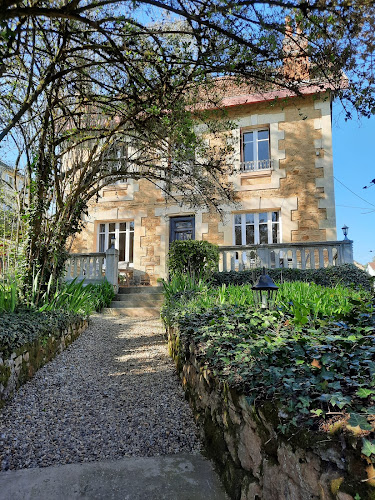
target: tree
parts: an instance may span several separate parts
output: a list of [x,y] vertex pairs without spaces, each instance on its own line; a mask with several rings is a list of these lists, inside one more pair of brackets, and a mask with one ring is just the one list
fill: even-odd
[[[283,88],[298,94],[303,86],[332,90],[347,102],[348,117],[351,105],[367,116],[374,108],[371,35],[373,7],[370,2],[323,2],[271,1],[267,2],[214,0],[178,0],[156,1],[104,0],[100,2],[62,1],[47,2],[38,0],[32,3],[2,0],[0,19],[2,28],[0,100],[0,139],[11,138],[18,150],[18,158],[25,160],[29,188],[28,201],[28,266],[26,280],[30,284],[32,265],[41,271],[42,283],[62,272],[66,239],[79,229],[81,215],[90,199],[98,194],[102,187],[123,178],[146,178],[170,192],[179,188],[186,202],[216,204],[224,197],[231,198],[230,187],[222,183],[231,168],[225,161],[230,145],[223,151],[208,148],[197,132],[197,124],[202,123],[213,133],[232,126],[218,110],[221,120],[213,119],[213,109],[220,106],[220,92],[212,92],[215,77],[225,74],[237,79],[237,83],[248,88],[265,90]],[[343,86],[342,69],[353,75],[353,82]],[[225,92],[225,79],[220,79],[222,96]]]

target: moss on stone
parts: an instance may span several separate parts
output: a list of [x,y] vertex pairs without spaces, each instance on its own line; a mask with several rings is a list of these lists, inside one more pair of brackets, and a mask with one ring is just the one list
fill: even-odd
[[5,365],[6,364],[2,364],[1,366],[0,364],[0,384],[1,384],[5,387],[7,386],[11,373],[10,367]]

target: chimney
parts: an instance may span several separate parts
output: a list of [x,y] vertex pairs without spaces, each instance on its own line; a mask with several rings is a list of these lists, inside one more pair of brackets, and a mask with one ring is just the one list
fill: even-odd
[[283,50],[284,54],[283,65],[283,73],[286,78],[295,82],[299,82],[308,81],[310,78],[310,62],[307,54],[308,40],[303,36],[303,32],[300,23],[296,23],[296,29],[294,34],[293,22],[290,16],[287,16],[285,20],[285,34],[283,42]]

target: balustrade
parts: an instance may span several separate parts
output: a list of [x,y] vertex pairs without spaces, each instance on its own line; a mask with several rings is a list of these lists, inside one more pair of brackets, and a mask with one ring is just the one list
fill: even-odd
[[285,268],[314,269],[341,265],[347,263],[353,263],[352,241],[348,240],[344,241],[337,241],[306,243],[293,243],[261,245],[231,246],[225,246],[219,247],[220,256],[219,271],[240,271],[259,267],[274,268]]
[[264,159],[266,160],[250,161],[241,162],[241,170],[244,172],[249,172],[258,171],[269,170],[273,169],[273,160],[269,159]]
[[66,263],[65,281],[69,282],[75,280],[80,281],[84,280],[87,283],[100,283],[105,279],[112,284],[117,292],[118,284],[118,249],[111,248],[104,252],[90,253],[70,254],[70,255]]

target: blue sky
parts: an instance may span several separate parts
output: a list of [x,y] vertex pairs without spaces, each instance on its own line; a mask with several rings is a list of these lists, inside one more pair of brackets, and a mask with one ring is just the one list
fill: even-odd
[[364,265],[375,257],[375,185],[368,189],[363,189],[364,186],[369,184],[370,180],[375,178],[375,116],[369,119],[364,118],[345,121],[344,116],[339,103],[334,103],[333,110],[333,154],[335,182],[337,233],[338,239],[344,239],[341,227],[345,224],[350,227],[348,237],[354,241],[354,259]]

